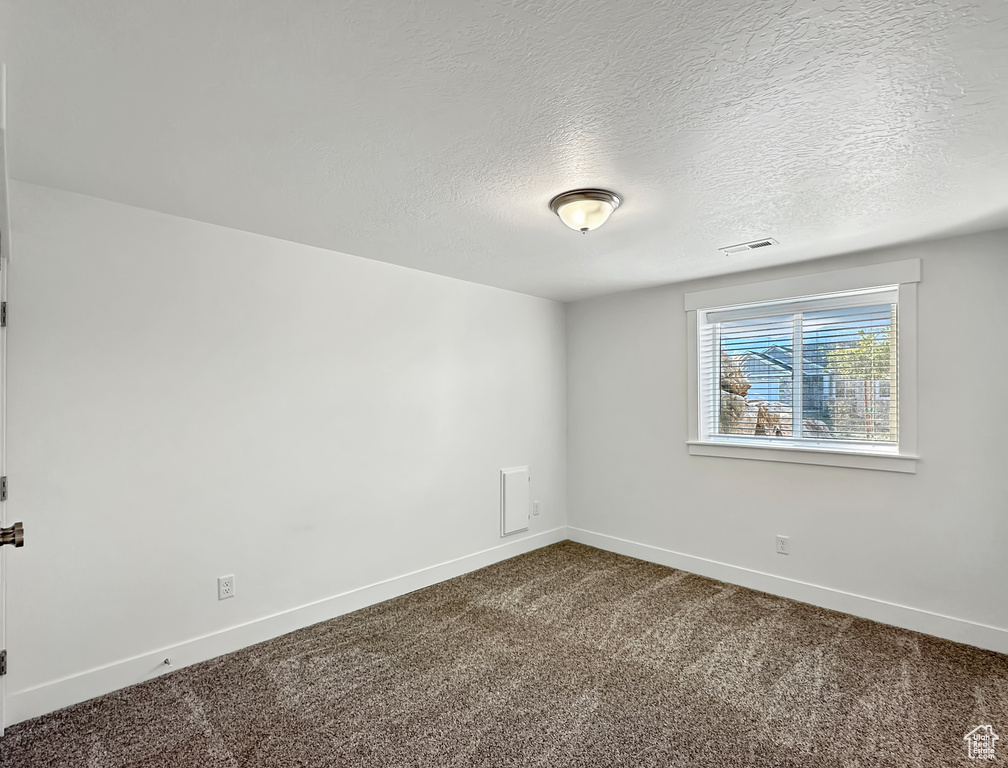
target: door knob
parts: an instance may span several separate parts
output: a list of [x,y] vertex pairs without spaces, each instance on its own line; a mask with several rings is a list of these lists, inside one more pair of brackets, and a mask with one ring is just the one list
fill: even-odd
[[0,546],[7,545],[11,545],[15,547],[24,547],[24,531],[22,522],[17,522],[9,527],[4,528],[0,528]]

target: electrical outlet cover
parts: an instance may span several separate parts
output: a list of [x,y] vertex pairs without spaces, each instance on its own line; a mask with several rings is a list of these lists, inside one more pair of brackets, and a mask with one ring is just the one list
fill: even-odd
[[234,597],[235,593],[235,579],[234,574],[218,578],[218,599],[222,600]]
[[788,555],[790,547],[789,538],[788,536],[782,536],[778,535],[776,538],[776,552],[779,554]]

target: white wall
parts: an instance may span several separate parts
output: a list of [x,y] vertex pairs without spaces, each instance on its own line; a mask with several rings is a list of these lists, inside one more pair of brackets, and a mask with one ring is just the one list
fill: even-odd
[[[8,724],[160,673],[165,655],[181,666],[564,537],[571,538],[879,619],[1008,652],[1006,469],[1001,427],[1008,360],[997,341],[1007,324],[1008,232],[1002,231],[607,297],[567,306],[556,303],[36,186],[14,183],[8,379],[9,518],[25,521],[28,545],[8,553]],[[920,463],[917,475],[701,457],[686,454],[685,291],[910,257],[920,257]],[[544,503],[528,534],[499,539],[498,469],[526,462],[532,467],[533,496]],[[216,601],[216,576],[237,576],[237,598]],[[791,535],[792,555],[773,554],[776,533]],[[957,358],[984,372],[979,382],[965,382]]]
[[[12,183],[13,255],[10,276],[8,435],[11,518],[24,521],[28,545],[8,556],[8,723],[156,674],[164,654],[183,665],[562,537],[565,520],[565,319],[562,304],[36,186]],[[499,468],[528,463],[543,512],[517,542],[479,556],[473,554],[499,546]],[[332,597],[458,558],[463,560],[341,600]],[[234,572],[237,597],[219,603],[215,579]]]
[[[606,297],[568,305],[568,503],[572,538],[735,582],[897,624],[1008,652],[1008,557],[1008,453],[1004,431],[1008,400],[1008,360],[1002,338],[1008,326],[1008,230],[912,245],[865,254]],[[919,464],[917,475],[687,455],[687,424],[685,292],[911,257],[921,257],[923,278],[919,286]],[[776,533],[791,536],[792,554],[782,557],[773,550]]]

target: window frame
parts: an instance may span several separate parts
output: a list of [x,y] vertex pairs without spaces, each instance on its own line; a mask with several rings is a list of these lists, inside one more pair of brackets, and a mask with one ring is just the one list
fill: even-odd
[[[917,284],[920,280],[920,259],[906,260],[687,293],[683,302],[687,317],[688,423],[688,450],[690,455],[798,463],[916,473],[917,464]],[[698,312],[712,312],[721,308],[778,301],[789,301],[826,294],[877,289],[886,286],[897,286],[897,354],[898,442],[894,449],[837,448],[812,445],[781,444],[770,439],[748,438],[744,440],[705,439],[702,434],[700,393],[701,387],[698,353],[700,348]]]

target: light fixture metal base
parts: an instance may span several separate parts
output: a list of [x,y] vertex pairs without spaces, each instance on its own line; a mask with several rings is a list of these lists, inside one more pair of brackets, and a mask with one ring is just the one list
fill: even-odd
[[596,188],[585,188],[572,190],[558,194],[550,201],[549,206],[553,213],[557,214],[560,207],[565,204],[580,200],[595,200],[609,203],[614,210],[618,208],[622,202],[620,197],[615,193],[607,190]]

